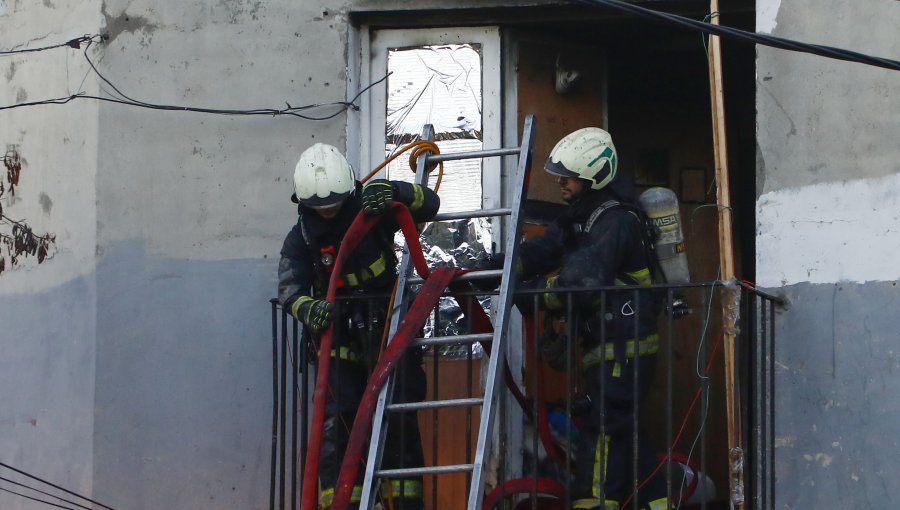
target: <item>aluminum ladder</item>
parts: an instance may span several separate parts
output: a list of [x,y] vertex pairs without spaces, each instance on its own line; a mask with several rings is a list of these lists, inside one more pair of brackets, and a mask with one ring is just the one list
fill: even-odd
[[[428,154],[417,161],[416,182],[421,185],[427,184],[428,166],[444,161],[518,155],[517,170],[513,181],[514,191],[510,207],[455,213],[440,213],[432,221],[438,221],[484,217],[510,217],[505,229],[505,264],[503,269],[478,271],[461,275],[455,281],[502,277],[493,321],[493,333],[415,339],[413,346],[471,344],[481,341],[491,341],[489,362],[484,381],[484,397],[391,404],[393,376],[382,389],[374,415],[360,504],[360,509],[372,509],[377,499],[376,492],[382,479],[466,472],[470,473],[467,506],[468,510],[480,510],[484,494],[485,461],[490,452],[490,440],[499,399],[498,384],[502,384],[501,373],[505,365],[506,337],[514,290],[513,265],[517,255],[522,221],[521,213],[526,191],[527,174],[530,170],[535,134],[534,115],[527,115],[523,124],[521,145],[517,147],[446,154]],[[465,406],[482,406],[475,453],[471,464],[457,464],[386,470],[380,468],[387,429],[386,413],[403,412]],[[411,276],[411,262],[408,250],[404,248],[400,266],[388,338],[392,339],[400,323],[408,294],[407,286],[421,280]],[[430,125],[423,131],[423,139],[433,139],[433,131]]]

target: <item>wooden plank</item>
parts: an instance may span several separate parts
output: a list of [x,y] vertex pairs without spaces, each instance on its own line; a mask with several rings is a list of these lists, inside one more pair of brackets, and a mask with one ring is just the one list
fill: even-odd
[[[725,281],[735,280],[734,268],[731,207],[727,155],[727,145],[724,106],[720,39],[716,36],[709,36],[709,70],[716,182],[719,223],[720,278]],[[722,304],[724,335],[724,355],[726,407],[728,430],[729,468],[729,498],[732,503],[732,508],[743,509],[743,457],[739,391],[735,358],[736,347],[735,326],[736,319],[734,303],[734,297],[731,292],[726,292]],[[710,0],[711,24],[718,24],[718,0]]]

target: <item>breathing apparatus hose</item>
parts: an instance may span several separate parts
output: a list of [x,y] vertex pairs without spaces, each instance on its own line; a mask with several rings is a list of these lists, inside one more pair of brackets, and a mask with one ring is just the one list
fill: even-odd
[[[412,150],[409,157],[409,165],[412,171],[416,173],[418,158],[427,152],[435,154],[440,154],[440,148],[432,141],[424,140],[420,140],[411,143],[400,149],[386,159],[360,180],[363,184],[370,179],[396,158],[407,151]],[[435,193],[437,193],[441,184],[444,172],[443,162],[438,163],[439,173],[434,188]]]

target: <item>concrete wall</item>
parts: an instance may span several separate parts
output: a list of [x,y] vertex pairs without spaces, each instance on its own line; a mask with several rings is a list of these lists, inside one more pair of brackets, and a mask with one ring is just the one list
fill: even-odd
[[[6,269],[0,275],[0,443],[0,461],[83,494],[91,494],[93,474],[94,378],[97,312],[95,258],[96,233],[97,105],[80,101],[65,105],[32,107],[0,112],[0,152],[21,158],[21,174],[13,196],[5,167],[0,165],[0,178],[5,188],[0,204],[6,217],[27,223],[37,235],[56,235],[47,258],[39,265],[35,256],[23,256],[13,265],[6,245],[0,251]],[[88,93],[97,93],[94,81],[79,85],[89,67],[77,50],[65,49],[0,57],[0,106],[67,96],[80,89]],[[11,50],[61,43],[99,26],[98,2],[58,0],[52,3],[0,2],[0,49]],[[47,507],[4,491],[0,493],[0,508],[14,510]],[[0,476],[19,482],[36,483],[1,467]],[[11,235],[12,224],[1,221],[0,235]],[[6,481],[3,488],[30,493]]]
[[[271,404],[270,299],[275,294],[275,271],[282,239],[296,219],[290,178],[296,158],[305,147],[318,141],[344,146],[346,116],[319,123],[290,117],[227,117],[102,105],[99,115],[98,210],[98,249],[97,394],[95,431],[95,495],[134,509],[267,508]],[[119,88],[136,98],[159,103],[249,110],[345,100],[347,27],[343,14],[306,2],[203,2],[109,1],[102,6],[106,28],[112,36],[104,51],[103,67]],[[309,113],[330,114],[337,108],[323,108]]]
[[[900,336],[894,317],[900,303],[900,267],[893,261],[900,246],[900,124],[897,99],[900,95],[900,72],[759,47],[757,66],[758,187],[757,214],[757,277],[759,285],[777,289],[792,302],[789,310],[778,315],[776,335],[776,473],[775,499],[777,508],[880,508],[897,506],[900,490],[892,476],[900,448],[893,432],[900,421],[900,370],[894,352]],[[757,31],[897,59],[900,54],[900,39],[896,32],[897,3],[868,0],[862,2],[757,0]]]
[[[315,140],[344,145],[346,115],[321,123],[288,117],[228,117],[154,110],[83,100],[60,106],[31,107],[0,112],[0,147],[14,146],[26,161],[15,199],[2,202],[10,217],[27,218],[36,231],[56,233],[56,248],[42,265],[29,260],[0,274],[0,336],[2,340],[0,460],[113,506],[132,509],[263,508],[268,506],[271,371],[269,298],[274,296],[277,258],[283,237],[296,218],[289,177],[299,152]],[[346,92],[347,17],[310,3],[282,2],[2,2],[0,48],[33,47],[62,42],[85,33],[109,32],[110,40],[90,51],[101,72],[125,94],[147,102],[217,108],[253,109],[345,100]],[[61,49],[0,59],[0,105],[71,95],[81,89],[97,95],[99,82],[78,50]],[[0,492],[0,509],[43,507],[19,497]]]

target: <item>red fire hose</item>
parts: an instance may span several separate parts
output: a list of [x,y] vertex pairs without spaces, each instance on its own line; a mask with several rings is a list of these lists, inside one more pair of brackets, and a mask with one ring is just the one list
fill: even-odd
[[[320,452],[324,425],[324,416],[330,365],[330,357],[333,329],[332,324],[323,332],[320,343],[318,367],[313,402],[313,408],[309,441],[309,450],[304,467],[301,500],[301,510],[316,510],[317,500]],[[339,287],[343,285],[340,275],[342,266],[349,253],[353,251],[365,235],[370,230],[380,221],[380,217],[367,217],[361,211],[354,220],[344,236],[330,277],[326,300],[333,304]],[[409,249],[416,269],[422,278],[427,278],[429,273],[418,239],[418,233],[407,206],[395,201],[391,208],[395,214],[408,243],[414,242],[417,250]]]
[[427,319],[450,282],[459,273],[457,269],[450,267],[436,268],[422,287],[402,321],[394,337],[380,357],[370,377],[356,414],[351,431],[338,478],[333,505],[333,510],[345,510],[349,505],[363,453],[371,428],[374,411],[380,391],[398,362]]

